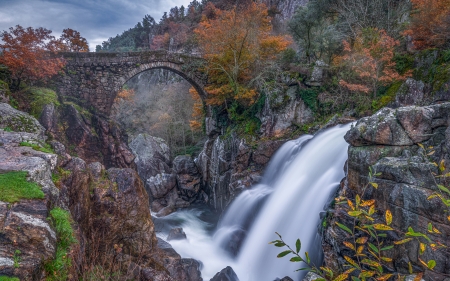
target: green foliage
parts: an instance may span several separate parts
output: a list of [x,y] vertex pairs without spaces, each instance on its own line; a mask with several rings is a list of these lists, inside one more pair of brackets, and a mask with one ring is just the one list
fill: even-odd
[[54,154],[54,152],[50,145],[46,143],[41,145],[31,143],[27,142],[22,142],[18,145],[23,146],[30,147],[37,151],[41,151],[41,152]]
[[20,254],[21,256],[21,251],[17,249],[16,249],[13,256],[14,266],[14,268],[19,268],[20,266],[19,264],[21,260]]
[[403,84],[403,81],[399,81],[394,83],[387,89],[382,89],[381,94],[377,96],[376,100],[372,100],[372,109],[376,111],[386,106],[390,103],[395,101],[395,98],[400,89]]
[[0,281],[20,281],[20,279],[16,277],[0,276]]
[[420,80],[431,85],[432,93],[441,90],[445,83],[450,80],[450,50],[424,50],[417,55],[416,58],[418,66],[414,70],[413,79]]
[[399,74],[403,75],[408,71],[413,69],[414,65],[414,58],[412,55],[408,54],[396,54],[393,59],[393,60],[396,64],[395,66],[396,70]]
[[299,91],[299,95],[301,98],[310,109],[314,112],[316,112],[318,107],[318,97],[319,91],[315,88],[308,88],[304,89],[300,89]]
[[45,195],[37,184],[26,180],[27,172],[23,171],[11,172],[0,174],[0,201],[6,202],[13,203],[20,201],[20,199],[44,199]]
[[57,172],[56,170],[53,174],[52,172],[52,180],[56,187],[57,185],[58,189],[61,185],[61,181],[65,180],[71,173],[71,171],[66,170],[60,167],[57,167]]
[[296,61],[297,55],[295,50],[291,48],[286,48],[281,54],[281,62],[283,65],[287,65]]
[[27,89],[25,93],[27,94],[30,100],[30,108],[31,106],[30,114],[34,116],[35,118],[39,118],[44,106],[48,104],[53,104],[57,106],[59,106],[60,105],[58,101],[57,95],[53,90],[46,88],[36,87],[32,87]]
[[55,259],[45,264],[44,267],[47,273],[47,281],[60,280],[68,280],[68,270],[71,266],[71,260],[68,255],[71,245],[77,243],[71,224],[71,220],[70,213],[60,208],[55,208],[50,211],[50,218],[56,231],[57,237],[57,246],[56,255]]
[[13,132],[12,128],[8,126],[3,129],[5,132]]

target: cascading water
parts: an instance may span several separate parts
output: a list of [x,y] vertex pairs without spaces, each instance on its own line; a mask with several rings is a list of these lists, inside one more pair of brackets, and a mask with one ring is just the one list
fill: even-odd
[[[203,262],[202,273],[204,280],[209,280],[214,274],[227,266],[232,266],[241,281],[270,281],[287,276],[299,281],[303,272],[293,272],[301,266],[297,263],[291,263],[286,259],[276,259],[280,249],[267,243],[278,238],[274,232],[280,233],[286,242],[292,244],[300,237],[302,244],[302,255],[307,250],[315,263],[321,263],[320,239],[318,239],[317,228],[320,222],[319,214],[334,193],[344,175],[343,167],[347,158],[347,144],[343,138],[344,134],[350,129],[349,124],[328,129],[314,136],[305,136],[283,145],[272,159],[260,184],[244,192],[231,204],[213,236],[207,230],[208,224],[198,218],[199,210],[180,211],[163,219],[178,221],[178,226],[182,226],[187,235],[188,240],[171,241],[172,246],[181,256],[194,258]],[[224,249],[237,241],[238,247],[231,247],[234,256]]]

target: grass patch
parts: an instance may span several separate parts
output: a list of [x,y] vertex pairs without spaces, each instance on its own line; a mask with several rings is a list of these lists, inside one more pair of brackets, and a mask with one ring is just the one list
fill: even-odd
[[1,174],[0,175],[0,201],[6,202],[13,203],[20,201],[20,199],[43,199],[45,196],[41,189],[36,183],[27,181],[26,177],[28,173],[24,171],[17,171]]
[[71,260],[68,255],[69,250],[71,245],[77,243],[71,224],[71,218],[69,212],[66,211],[60,208],[55,208],[50,211],[50,218],[55,228],[57,236],[57,247],[55,259],[45,264],[44,267],[47,273],[47,280],[53,281],[54,280],[68,280],[68,271],[71,266]]
[[54,154],[54,150],[49,146],[51,145],[45,144],[42,146],[35,144],[27,142],[21,142],[19,145],[21,146],[30,147],[37,151],[41,151],[41,152]]
[[38,119],[40,116],[42,112],[44,106],[48,104],[53,104],[57,106],[61,105],[59,104],[56,92],[52,90],[47,88],[35,87],[31,87],[26,90],[26,92],[30,98],[30,114],[36,118]]
[[0,276],[0,281],[20,281],[20,279],[16,277]]

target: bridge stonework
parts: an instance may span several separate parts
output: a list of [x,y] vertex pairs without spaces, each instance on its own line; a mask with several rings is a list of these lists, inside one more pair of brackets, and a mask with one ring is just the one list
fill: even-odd
[[109,116],[115,99],[118,93],[126,82],[134,76],[146,70],[163,68],[175,72],[193,85],[203,100],[207,97],[204,88],[207,80],[205,75],[201,71],[201,67],[203,63],[203,59],[197,57],[160,51],[148,51],[146,52],[112,53],[60,53],[66,61],[66,65],[64,70],[56,79],[56,85],[58,92],[65,100],[75,102],[86,108],[90,108],[104,115]]

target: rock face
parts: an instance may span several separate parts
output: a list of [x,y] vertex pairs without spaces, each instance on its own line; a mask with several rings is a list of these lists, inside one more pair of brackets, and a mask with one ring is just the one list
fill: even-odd
[[[23,141],[38,143],[42,138],[42,131],[39,126],[33,125],[37,133],[6,132],[0,129],[0,174],[16,171],[28,171],[28,180],[39,184],[45,195],[45,199],[35,199],[21,200],[16,203],[0,202],[0,275],[13,276],[18,277],[22,280],[39,280],[43,273],[42,263],[53,259],[56,251],[56,234],[48,220],[50,209],[57,203],[59,192],[52,182],[52,171],[55,167],[57,162],[56,155],[36,151],[29,147],[18,146]],[[24,116],[31,121],[26,124],[36,124],[36,120],[30,116],[12,111],[15,116]],[[8,120],[8,115],[3,115],[4,120]],[[19,128],[21,124],[15,123]]]
[[239,280],[236,274],[232,268],[228,266],[222,270],[213,277],[210,281],[239,281]]
[[178,208],[188,207],[191,203],[195,201],[200,190],[199,179],[200,174],[195,171],[196,167],[192,165],[193,161],[188,157],[179,157],[174,160],[174,170],[171,166],[170,155],[170,149],[163,139],[158,138],[143,134],[141,134],[131,141],[130,146],[136,157],[135,161],[139,175],[145,182],[145,188],[149,196],[152,211],[157,212],[157,216],[164,216],[170,214]]
[[424,97],[424,88],[425,86],[423,82],[414,80],[415,79],[408,78],[405,82],[400,88],[397,93],[395,102],[398,107],[414,105],[422,105]]
[[297,97],[298,90],[298,86],[293,86],[288,89],[285,95],[281,95],[274,101],[267,97],[263,110],[258,118],[262,121],[260,132],[263,137],[271,137],[283,135],[295,124],[295,126],[299,126],[310,123],[314,121],[314,115],[311,109],[307,107],[301,99]]
[[185,233],[184,232],[182,228],[173,228],[169,233],[168,237],[167,238],[168,241],[173,240],[182,240],[187,238]]
[[[339,193],[353,198],[356,192],[360,194],[368,181],[369,167],[380,174],[373,180],[378,184],[378,188],[369,187],[365,194],[365,198],[375,199],[377,207],[383,215],[388,209],[393,215],[392,227],[406,233],[409,226],[415,231],[425,233],[434,241],[449,247],[450,227],[446,212],[447,208],[439,198],[427,199],[437,191],[436,182],[442,180],[433,176],[439,169],[430,162],[443,163],[446,168],[442,173],[447,173],[450,165],[450,102],[423,107],[404,107],[396,110],[384,109],[372,116],[362,119],[346,134],[345,139],[350,143],[346,183]],[[408,274],[408,264],[410,261],[415,272],[425,271],[424,280],[447,280],[444,274],[450,271],[450,256],[441,250],[432,251],[429,246],[422,256],[418,254],[418,241],[414,241],[395,247],[387,252],[387,256],[394,260],[386,265],[391,271]],[[349,222],[348,214],[336,204],[324,235],[324,247],[326,264],[334,268],[342,267],[343,255],[351,255],[342,243],[350,238],[345,232],[336,226],[335,222]],[[433,271],[429,271],[421,265],[419,258],[426,261],[433,259],[438,263]],[[386,244],[399,239],[398,233],[391,232],[386,239]],[[438,235],[427,232],[429,222],[443,234]],[[430,151],[425,151],[419,144],[426,148],[432,146],[434,153],[424,156]],[[441,184],[448,186],[444,179]],[[384,222],[383,216],[379,219]]]
[[287,21],[292,18],[297,7],[301,6],[305,6],[310,0],[265,0],[261,1],[268,6],[270,10],[276,13],[275,17],[274,22],[275,29],[281,30],[285,30]]
[[212,207],[219,211],[224,210],[231,201],[244,190],[260,180],[262,171],[268,162],[273,154],[285,141],[281,140],[275,141],[271,140],[259,142],[257,148],[252,148],[247,144],[245,140],[233,135],[227,138],[216,137],[208,140],[205,144],[203,149],[196,160],[196,162],[202,176],[202,182],[205,192],[205,201],[209,203]]
[[52,104],[46,105],[41,115],[40,120],[49,134],[55,139],[64,144],[68,149],[68,153],[80,157],[88,162],[101,162],[107,167],[116,167],[127,168],[134,167],[134,156],[127,145],[127,138],[124,132],[120,129],[118,125],[105,118],[98,115],[92,114],[86,110],[78,111],[82,109],[69,103],[67,103],[57,108]]

